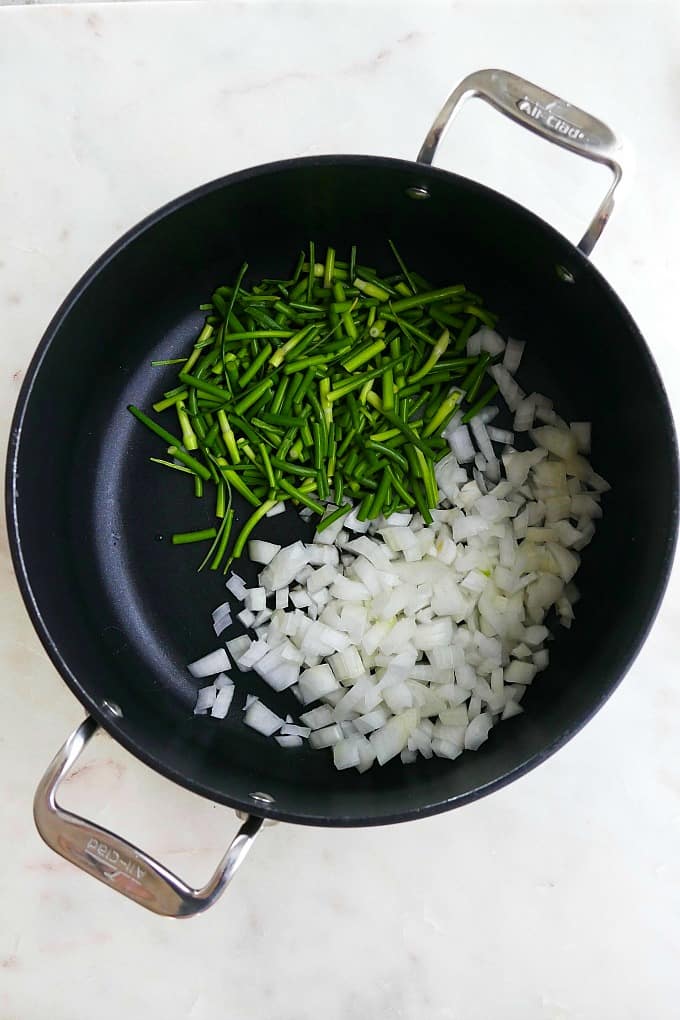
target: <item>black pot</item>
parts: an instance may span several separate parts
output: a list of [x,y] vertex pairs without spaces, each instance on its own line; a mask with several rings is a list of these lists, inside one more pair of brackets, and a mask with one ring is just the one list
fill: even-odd
[[[615,139],[603,124],[526,82],[500,71],[473,74],[458,87],[435,123],[417,163],[356,155],[298,159],[245,170],[200,187],[151,215],[108,250],[77,284],[50,324],[27,373],[13,421],[7,468],[7,510],[14,567],[33,624],[57,669],[90,716],[58,754],[36,795],[36,823],[50,846],[91,873],[156,912],[184,916],[205,908],[225,886],[265,818],[328,826],[372,825],[413,819],[454,807],[493,791],[545,760],[596,712],[622,678],[643,642],[660,602],[672,560],[678,509],[677,449],[668,402],[649,350],[621,301],[586,257],[608,216],[619,175]],[[407,261],[436,282],[463,281],[502,313],[501,330],[529,340],[522,373],[527,386],[550,394],[564,418],[593,421],[593,465],[613,486],[605,501],[605,518],[578,574],[582,597],[573,631],[556,636],[549,669],[527,694],[526,713],[494,729],[484,748],[453,763],[436,759],[406,770],[397,762],[367,773],[336,772],[330,760],[309,750],[291,754],[242,726],[239,711],[224,723],[192,716],[195,689],[183,666],[213,642],[209,613],[224,595],[219,576],[195,575],[195,555],[154,539],[196,519],[196,507],[182,484],[168,501],[169,479],[147,465],[158,446],[124,409],[129,402],[148,407],[165,382],[148,362],[188,346],[200,322],[199,304],[247,258],[254,275],[284,275],[292,255],[311,239],[342,251],[357,243],[363,260],[387,268],[386,238],[394,238]],[[190,790],[249,814],[211,883],[196,893],[126,841],[56,807],[56,785],[98,724],[147,765]],[[579,249],[522,207],[483,186],[429,165],[438,140],[455,106],[474,93],[546,138],[611,167],[615,181]],[[269,521],[270,536],[283,543],[299,532],[294,514]]]

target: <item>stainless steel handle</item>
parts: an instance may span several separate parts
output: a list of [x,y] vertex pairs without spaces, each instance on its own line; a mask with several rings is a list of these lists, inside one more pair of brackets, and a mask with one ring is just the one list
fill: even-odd
[[463,79],[449,97],[434,122],[417,157],[418,162],[430,165],[435,155],[437,147],[453,118],[467,99],[477,97],[487,102],[496,110],[549,141],[590,160],[607,166],[613,174],[613,181],[606,195],[578,246],[585,255],[590,253],[608,221],[614,205],[614,192],[622,177],[622,171],[619,159],[621,144],[614,134],[603,122],[545,90],[509,72],[497,69],[476,71]]
[[98,728],[98,724],[89,716],[69,737],[50,765],[37,788],[34,800],[34,819],[41,837],[52,849],[72,863],[118,892],[157,914],[178,918],[189,917],[208,909],[224,891],[251,848],[264,820],[255,816],[246,816],[244,822],[210,880],[201,889],[193,889],[150,856],[114,833],[60,807],[55,798],[60,784]]

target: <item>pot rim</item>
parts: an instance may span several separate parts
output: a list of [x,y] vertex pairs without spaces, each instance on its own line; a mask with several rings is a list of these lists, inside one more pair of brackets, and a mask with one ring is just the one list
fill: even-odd
[[[620,298],[590,260],[576,246],[542,218],[506,196],[478,182],[447,170],[403,159],[370,155],[334,154],[291,158],[262,164],[231,173],[198,186],[165,203],[125,232],[96,259],[71,289],[51,319],[29,363],[13,414],[6,463],[5,501],[9,543],[15,575],[33,627],[55,668],[80,703],[116,741],[145,765],[189,791],[241,811],[289,823],[334,827],[358,827],[397,823],[438,814],[486,796],[533,770],[560,749],[600,710],[627,673],[645,641],[659,609],[668,584],[677,540],[679,491],[678,448],[670,404],[654,358]],[[46,354],[70,312],[93,281],[121,251],[162,220],[208,194],[240,182],[304,167],[340,166],[345,165],[375,167],[397,166],[414,172],[413,187],[425,186],[428,181],[456,179],[535,221],[536,227],[551,232],[561,245],[568,245],[571,259],[594,276],[606,295],[620,306],[631,327],[642,341],[656,380],[674,456],[672,466],[672,529],[668,537],[666,561],[641,629],[637,646],[623,672],[596,703],[591,704],[577,723],[532,757],[482,786],[429,805],[381,815],[340,817],[286,811],[273,804],[258,803],[254,811],[252,802],[225,795],[156,759],[129,736],[118,720],[105,711],[69,667],[42,616],[23,555],[20,533],[17,482],[17,467],[23,424],[30,405],[33,386]]]

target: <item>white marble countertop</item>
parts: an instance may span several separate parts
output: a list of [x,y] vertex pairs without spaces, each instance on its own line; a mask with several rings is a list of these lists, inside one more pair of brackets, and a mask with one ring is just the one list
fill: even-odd
[[[231,890],[210,914],[184,925],[156,918],[122,900],[48,851],[32,828],[32,792],[48,760],[83,713],[43,654],[18,596],[3,532],[0,717],[0,1019],[5,1020],[110,1020],[152,1012],[169,1020],[207,1020],[218,1015],[257,1020],[393,1020],[672,1020],[680,1009],[680,756],[678,752],[680,584],[676,574],[650,639],[619,691],[586,729],[543,767],[489,798],[435,819],[385,829],[338,831],[277,826],[267,831]],[[127,227],[168,199],[200,182],[247,165],[300,154],[353,150],[413,158],[432,117],[457,79],[480,66],[508,67],[600,115],[631,143],[625,191],[593,259],[626,301],[657,358],[675,407],[680,409],[680,358],[677,331],[680,129],[677,113],[679,31],[672,5],[557,3],[500,7],[466,2],[430,5],[210,4],[178,3],[5,7],[0,12],[0,434],[5,438],[22,373],[55,307],[90,262]],[[215,865],[235,827],[233,815],[163,781],[103,737],[69,784],[68,801],[135,839],[190,880],[200,882]],[[439,161],[508,191],[574,237],[587,221],[604,178],[470,103]]]

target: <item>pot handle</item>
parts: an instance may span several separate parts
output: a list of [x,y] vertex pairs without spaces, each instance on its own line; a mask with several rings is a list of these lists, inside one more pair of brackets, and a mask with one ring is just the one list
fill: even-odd
[[55,757],[39,784],[34,799],[34,819],[41,837],[53,850],[86,872],[133,901],[162,916],[180,918],[193,916],[209,908],[224,891],[251,848],[265,819],[248,815],[210,880],[200,889],[193,889],[150,856],[114,833],[60,807],[55,798],[60,784],[98,728],[96,721],[89,716],[70,736]]
[[464,78],[451,94],[433,123],[416,160],[428,166],[432,163],[437,147],[453,118],[467,99],[476,97],[484,100],[496,110],[549,141],[590,160],[607,166],[613,174],[613,181],[606,195],[578,246],[584,254],[589,255],[608,221],[614,205],[614,192],[622,177],[622,169],[618,160],[621,143],[607,126],[598,119],[545,90],[509,72],[497,69],[488,69],[475,72]]

